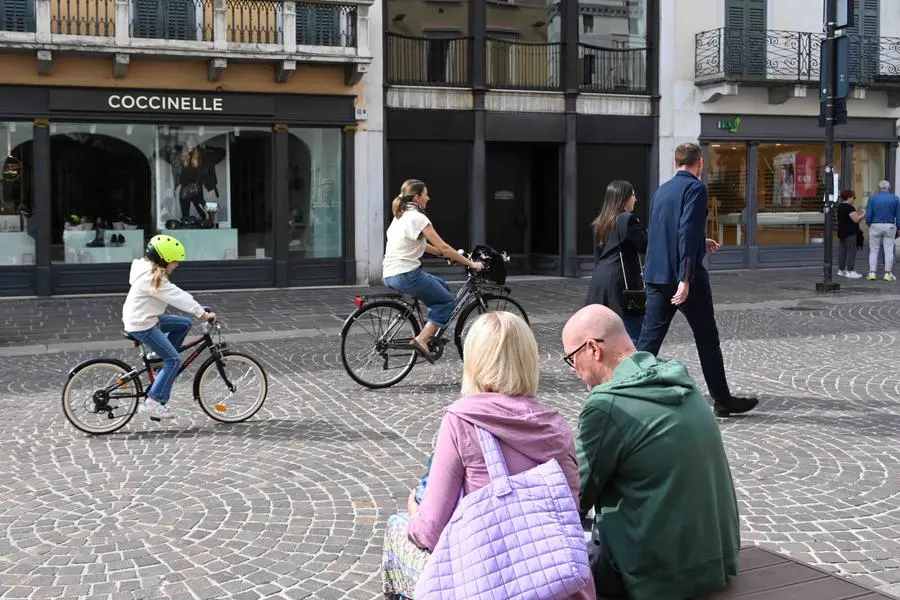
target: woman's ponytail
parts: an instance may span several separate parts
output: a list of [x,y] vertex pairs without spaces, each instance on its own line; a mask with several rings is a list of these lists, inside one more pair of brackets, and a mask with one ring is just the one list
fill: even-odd
[[391,209],[394,217],[399,219],[402,214],[404,207],[405,202],[403,200],[402,196],[397,196],[392,202]]

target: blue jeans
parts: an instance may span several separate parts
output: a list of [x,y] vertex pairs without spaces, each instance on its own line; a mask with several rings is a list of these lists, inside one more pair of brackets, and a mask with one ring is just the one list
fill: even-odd
[[420,269],[398,275],[385,277],[384,282],[388,287],[398,292],[410,295],[423,302],[429,308],[427,319],[440,327],[446,326],[452,314],[454,302],[454,296],[450,291],[448,284],[443,280]]
[[637,345],[641,332],[644,320],[644,315],[625,315],[623,319],[626,331],[634,344]]
[[161,404],[165,404],[169,401],[172,387],[177,376],[181,361],[179,351],[192,325],[192,320],[187,317],[167,314],[159,315],[159,324],[145,331],[134,331],[128,332],[131,336],[139,340],[163,360],[163,367],[156,376],[155,380],[148,392],[148,397],[155,400]]

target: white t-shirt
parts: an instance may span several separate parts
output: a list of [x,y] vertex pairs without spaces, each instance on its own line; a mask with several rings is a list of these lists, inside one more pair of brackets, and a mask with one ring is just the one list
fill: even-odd
[[383,277],[398,275],[413,271],[421,266],[421,258],[425,252],[427,241],[421,232],[431,223],[427,216],[415,209],[409,207],[401,214],[400,218],[394,218],[387,230],[386,234],[387,238],[383,263]]

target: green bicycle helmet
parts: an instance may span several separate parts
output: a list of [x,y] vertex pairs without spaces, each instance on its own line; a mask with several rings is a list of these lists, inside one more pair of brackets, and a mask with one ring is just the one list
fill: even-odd
[[185,260],[186,256],[186,252],[184,246],[176,239],[168,235],[156,235],[149,240],[145,252],[145,256],[150,260],[161,267],[165,267],[172,262],[181,262]]

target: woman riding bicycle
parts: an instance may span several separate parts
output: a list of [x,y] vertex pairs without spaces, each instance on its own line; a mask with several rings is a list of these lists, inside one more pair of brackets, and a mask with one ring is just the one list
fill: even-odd
[[162,359],[163,365],[147,394],[147,399],[140,405],[139,410],[151,417],[162,419],[174,418],[174,414],[166,406],[181,363],[179,350],[192,324],[191,318],[165,313],[166,306],[170,305],[204,320],[215,320],[215,313],[208,312],[188,293],[169,281],[169,276],[186,256],[185,247],[176,239],[167,235],[155,235],[147,245],[144,258],[133,261],[129,278],[131,287],[124,304],[122,320],[127,333],[145,345]]
[[431,222],[424,212],[430,199],[426,185],[422,181],[411,179],[403,183],[400,194],[392,201],[393,220],[388,228],[383,267],[383,280],[386,286],[398,292],[410,295],[423,302],[428,308],[427,322],[420,333],[410,343],[425,359],[432,363],[434,359],[429,349],[429,342],[439,329],[447,325],[453,312],[454,297],[445,281],[421,269],[421,258],[425,253],[446,258],[476,271],[483,270],[483,263],[472,261],[457,252],[439,236]]

